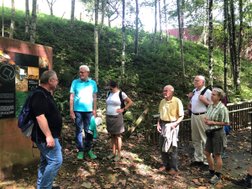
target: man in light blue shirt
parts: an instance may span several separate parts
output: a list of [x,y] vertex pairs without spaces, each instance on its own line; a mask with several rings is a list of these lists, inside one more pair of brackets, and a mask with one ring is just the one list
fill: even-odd
[[[89,66],[83,65],[79,66],[79,78],[74,80],[71,85],[70,92],[70,115],[71,119],[75,122],[76,128],[76,134],[75,138],[77,147],[79,151],[78,152],[77,159],[84,159],[84,152],[88,154],[92,160],[96,158],[96,157],[91,150],[91,143],[92,139],[89,136],[88,130],[90,123],[91,118],[93,115],[96,116],[97,100],[97,85],[95,81],[88,77],[90,72]],[[82,133],[83,127],[85,134],[85,140],[83,145],[83,140]]]

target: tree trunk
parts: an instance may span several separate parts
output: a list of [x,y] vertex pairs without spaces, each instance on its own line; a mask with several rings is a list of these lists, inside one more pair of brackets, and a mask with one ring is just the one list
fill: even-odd
[[108,16],[108,27],[111,28],[111,25],[110,16]]
[[227,95],[227,67],[228,63],[227,62],[227,52],[228,54],[227,50],[228,46],[227,47],[228,41],[227,25],[228,17],[228,0],[224,0],[224,14],[223,31],[224,40],[223,42],[224,58],[223,63],[224,61],[224,90]]
[[95,0],[95,19],[94,34],[94,38],[95,54],[95,78],[98,85],[99,83],[99,42],[98,25],[98,13],[99,9],[98,9],[99,4],[99,0]]
[[155,15],[154,26],[154,33],[156,36],[157,28],[157,0],[155,0],[155,13],[154,17]]
[[181,23],[182,34],[184,37],[184,16],[185,6],[185,2],[186,1],[182,0],[181,1],[180,15]]
[[103,27],[104,23],[105,14],[105,10],[107,3],[108,0],[102,0],[102,6],[101,10],[102,8],[101,13],[102,11],[101,16],[101,27]]
[[57,0],[47,0],[48,5],[50,10],[50,15],[53,16],[54,15],[53,12],[53,6],[56,1]]
[[160,40],[162,40],[162,17],[161,4],[161,0],[158,0],[159,16],[159,24],[160,36]]
[[37,0],[33,0],[32,3],[33,1],[32,6],[32,14],[31,21],[30,40],[31,43],[35,43],[36,33],[36,27],[37,15],[36,11],[37,7]]
[[181,0],[181,6],[180,13],[181,27],[180,26],[181,30],[180,32],[181,44],[182,42],[181,47],[182,47],[181,50],[181,58],[183,69],[183,75],[185,78],[185,69],[184,54],[184,12],[185,4],[184,0]]
[[184,57],[184,52],[183,45],[184,47],[183,36],[183,31],[181,19],[180,1],[181,0],[177,0],[177,10],[178,18],[179,34],[180,50],[180,59],[182,64],[183,74],[184,78],[185,76],[185,72]]
[[168,33],[167,35],[168,31],[168,22],[167,13],[167,9],[166,0],[163,0],[164,8],[164,15],[165,25],[165,29],[166,43],[168,40]]
[[121,67],[122,71],[122,81],[124,80],[125,76],[125,58],[126,42],[125,26],[125,0],[122,0],[122,66],[121,64],[122,68]]
[[200,40],[199,41],[203,43],[205,46],[207,43],[207,38],[208,34],[207,30],[208,28],[207,26],[209,22],[208,21],[208,1],[208,0],[204,2],[206,2],[205,5],[206,8],[205,8],[207,12],[206,12],[205,16],[206,14],[206,19],[204,19],[202,28],[202,32],[200,38]]
[[71,0],[71,22],[75,21],[74,20],[75,6],[75,0]]
[[235,20],[233,0],[230,0],[229,5],[230,10],[229,21],[228,20],[229,26],[229,34],[230,38],[229,38],[230,56],[230,61],[232,65],[233,81],[235,89],[236,87],[237,89],[236,82],[236,72],[237,68],[236,66],[237,62],[236,57],[237,57],[236,50],[236,46],[235,27]]
[[212,11],[213,5],[213,0],[209,0],[208,16],[209,26],[209,30],[208,28],[209,33],[208,38],[208,62],[209,70],[208,68],[209,74],[209,81],[211,86],[213,86],[213,56],[212,58],[213,50],[213,15]]
[[241,0],[239,0],[239,14],[240,24],[238,38],[238,42],[237,59],[236,73],[236,93],[239,94],[240,94],[241,91],[240,86],[240,57],[242,48],[243,38],[243,1]]
[[1,14],[2,18],[1,21],[2,19],[2,37],[4,37],[4,0],[2,0],[2,10]]
[[10,29],[9,38],[13,38],[14,34],[15,26],[15,0],[12,0],[11,3],[11,18]]
[[135,0],[136,6],[136,11],[135,26],[135,33],[134,48],[134,52],[137,56],[138,54],[138,42],[139,28],[139,7],[138,0]]
[[26,0],[25,3],[25,30],[26,38],[29,34],[30,20],[30,15],[29,4],[29,0]]

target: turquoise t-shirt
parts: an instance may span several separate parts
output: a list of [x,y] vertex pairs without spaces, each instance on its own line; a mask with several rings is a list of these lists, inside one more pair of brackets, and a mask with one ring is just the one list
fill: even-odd
[[74,111],[86,112],[90,112],[93,111],[93,94],[95,94],[98,92],[97,85],[95,81],[89,78],[87,81],[84,81],[80,79],[74,79],[71,85],[70,92],[74,94],[74,108],[73,106]]

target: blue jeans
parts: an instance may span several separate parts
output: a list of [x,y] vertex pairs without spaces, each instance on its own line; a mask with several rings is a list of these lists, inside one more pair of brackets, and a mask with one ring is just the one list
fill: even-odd
[[[93,112],[75,112],[76,120],[75,118],[76,130],[76,136],[75,134],[76,145],[79,151],[84,152],[82,151],[88,152],[91,148],[91,146],[92,138],[87,136],[91,135],[88,132],[91,118],[93,114],[91,113]],[[85,136],[84,144],[83,145],[83,140],[82,131],[84,128]]]
[[46,147],[46,143],[36,143],[37,146],[40,151],[40,163],[39,167],[38,172],[37,189],[51,189],[52,187],[53,181],[55,177],[56,177],[61,165],[62,165],[63,159],[62,155],[61,146],[58,138],[54,138],[55,142],[55,147],[51,148]]

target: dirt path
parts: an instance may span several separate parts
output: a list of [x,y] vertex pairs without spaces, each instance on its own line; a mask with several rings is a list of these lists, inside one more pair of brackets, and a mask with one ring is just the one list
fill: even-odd
[[[251,138],[250,129],[245,129],[233,132],[229,137],[229,140],[227,152],[228,158],[224,159],[223,178],[221,184],[214,186],[210,185],[204,175],[205,171],[199,168],[189,166],[192,155],[192,148],[190,143],[179,147],[179,174],[176,176],[171,176],[164,172],[159,172],[158,169],[160,165],[160,158],[157,146],[151,146],[146,143],[144,138],[141,134],[132,136],[128,141],[123,143],[123,159],[119,162],[115,162],[108,158],[110,151],[110,140],[106,133],[100,132],[99,140],[95,144],[94,150],[99,159],[94,160],[86,159],[82,161],[76,160],[76,153],[73,134],[74,127],[64,127],[63,133],[64,133],[63,147],[64,155],[64,163],[55,182],[63,189],[92,188],[120,188],[131,189],[142,188],[169,189],[198,188],[202,189],[213,188],[241,188],[232,184],[232,179],[241,178],[246,172],[246,168],[252,161],[252,157],[250,153],[250,142]],[[35,188],[37,165],[31,165],[27,167],[24,167],[14,170],[13,178],[5,182],[9,182],[9,184],[2,184],[2,188],[8,189],[13,188]]]

